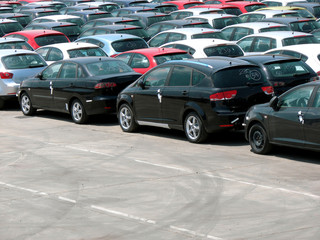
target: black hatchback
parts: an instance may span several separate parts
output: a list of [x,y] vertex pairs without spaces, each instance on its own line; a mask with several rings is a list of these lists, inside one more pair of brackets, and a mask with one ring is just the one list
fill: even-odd
[[267,80],[261,70],[258,66],[239,59],[235,59],[226,57],[213,57],[215,58],[196,59],[181,61],[171,61],[161,64],[145,74],[140,78],[121,92],[118,96],[117,103],[119,123],[123,131],[128,132],[132,132],[136,130],[139,125],[149,125],[175,129],[184,130],[189,141],[196,143],[204,141],[208,134],[226,129],[230,129],[241,128],[244,116],[246,112],[252,105],[269,101],[273,94],[273,88]]

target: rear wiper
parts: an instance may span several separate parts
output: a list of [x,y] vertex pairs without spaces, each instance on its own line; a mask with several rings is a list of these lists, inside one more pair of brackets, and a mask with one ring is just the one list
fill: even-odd
[[27,67],[29,68],[33,68],[40,67],[44,67],[46,65],[31,65]]
[[254,86],[261,85],[264,83],[262,82],[247,82],[246,85],[249,86]]

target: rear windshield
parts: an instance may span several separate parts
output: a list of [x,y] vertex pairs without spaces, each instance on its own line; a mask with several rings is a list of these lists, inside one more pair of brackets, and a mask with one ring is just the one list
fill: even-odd
[[205,22],[201,23],[193,23],[182,26],[185,28],[212,28],[212,27],[208,22]]
[[31,18],[26,16],[27,17],[10,17],[7,19],[11,19],[19,22],[22,26],[26,26],[31,20]]
[[117,30],[117,33],[123,33],[130,34],[143,38],[147,38],[148,36],[148,35],[144,29],[134,28],[125,28],[127,29]]
[[215,87],[220,88],[238,87],[251,86],[262,84],[266,82],[266,80],[263,74],[260,69],[261,68],[256,67],[248,66],[246,67],[239,67],[223,69],[215,73],[212,78],[213,83]]
[[235,45],[220,45],[222,46],[217,46],[204,48],[204,51],[205,53],[208,57],[213,56],[224,56],[233,57],[242,56],[244,55],[242,51],[239,46]]
[[258,31],[262,32],[266,32],[277,31],[290,31],[290,28],[286,26],[279,26],[275,27],[271,27],[263,28]]
[[64,22],[74,23],[77,24],[80,28],[84,23],[84,21],[80,18],[73,18],[69,19],[66,19],[60,20]]
[[300,44],[315,43],[319,43],[319,41],[313,36],[300,36],[289,38],[282,40],[283,42],[283,46],[286,46]]
[[[117,22],[115,22],[115,24],[126,25],[131,25],[136,26],[143,27],[142,23],[138,20],[133,20],[134,19],[130,20],[124,20]],[[104,23],[100,25],[104,25],[107,23]]]
[[251,12],[261,8],[265,8],[267,6],[260,4],[255,4],[253,5],[245,6],[245,8],[247,12]]
[[316,18],[320,18],[320,6],[316,6],[318,7],[313,7],[313,14]]
[[33,49],[30,45],[25,42],[2,42],[4,43],[0,43],[0,49],[22,49],[29,50],[33,51]]
[[299,61],[296,61],[292,62],[282,62],[270,64],[266,65],[267,67],[268,72],[274,77],[276,78],[291,77],[296,77],[302,75],[304,75],[310,73],[309,71],[303,63]]
[[67,38],[63,35],[50,35],[46,36],[42,36],[35,38],[35,42],[40,46],[44,46],[46,45],[58,43],[62,43],[69,42]]
[[190,37],[193,39],[207,38],[211,38],[224,39],[224,40],[226,39],[222,33],[220,32],[209,32],[207,33],[203,33],[195,34]]
[[2,62],[6,69],[22,69],[40,67],[47,66],[46,62],[38,55],[36,54],[18,54],[20,55],[16,55],[6,56],[2,58]]
[[129,39],[127,40],[116,41],[111,44],[111,45],[116,52],[122,52],[131,50],[136,49],[144,48],[148,48],[148,45],[143,40],[139,39]]
[[77,49],[69,50],[67,51],[69,55],[70,58],[82,57],[95,56],[107,56],[105,52],[100,48],[83,48],[81,49]]
[[94,76],[98,76],[105,75],[122,73],[133,72],[132,68],[131,68],[121,60],[118,60],[114,61],[102,61],[86,64],[88,71]]
[[37,17],[48,16],[52,15],[56,15],[60,13],[56,11],[49,11],[47,12],[39,12]]
[[188,59],[193,58],[192,56],[186,53],[178,53],[176,54],[170,54],[158,56],[155,56],[154,58],[156,61],[157,65],[158,65],[167,61],[174,60],[184,60]]
[[292,30],[295,31],[306,32],[310,32],[316,29],[320,28],[320,23],[319,23],[315,21],[301,21],[299,22],[295,22],[290,24]]
[[167,15],[162,15],[164,16],[157,16],[149,17],[148,20],[148,25],[151,25],[155,23],[163,21],[172,20],[171,16]]
[[106,14],[102,13],[98,13],[100,14],[90,14],[88,17],[88,21],[101,18],[105,18],[110,17],[110,13],[104,13]]
[[6,34],[9,33],[19,31],[23,29],[21,25],[22,24],[20,24],[16,22],[11,22],[9,23],[4,23],[0,24],[0,28],[2,32]]
[[239,16],[238,15],[242,14],[241,10],[237,8],[226,8],[224,9],[223,10],[228,14],[235,15]]
[[79,27],[77,26],[58,26],[60,27],[56,27],[52,29],[63,33],[68,36],[76,36],[80,35],[81,31]]
[[213,22],[214,28],[218,29],[222,29],[223,28],[230,25],[240,23],[240,19],[237,17],[225,17],[227,18],[214,19]]

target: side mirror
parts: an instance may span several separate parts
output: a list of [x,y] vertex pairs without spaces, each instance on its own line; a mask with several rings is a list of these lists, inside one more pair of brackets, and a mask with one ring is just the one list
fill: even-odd
[[270,100],[269,105],[269,106],[275,110],[275,111],[279,110],[279,104],[278,106],[279,100],[280,99],[276,96],[275,96]]
[[143,79],[139,79],[137,83],[137,85],[143,89],[145,88],[145,85]]
[[41,73],[37,73],[39,74],[35,75],[35,78],[40,78],[38,79],[43,80],[43,77]]

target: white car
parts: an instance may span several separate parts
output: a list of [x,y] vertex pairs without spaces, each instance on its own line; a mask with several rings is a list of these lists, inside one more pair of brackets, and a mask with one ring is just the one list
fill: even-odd
[[29,23],[31,24],[35,23],[52,22],[68,22],[77,24],[80,28],[84,23],[84,22],[79,16],[69,15],[52,15],[48,16],[45,16],[36,18]]
[[[270,49],[278,48],[284,46],[303,44],[312,43],[319,43],[319,41],[311,34],[301,32],[285,31],[277,31],[273,32],[269,32],[254,34],[250,35],[239,40],[237,43],[244,51],[247,54],[253,54],[262,53]],[[315,45],[315,47],[317,46],[319,45]]]
[[229,41],[218,39],[193,39],[187,40],[177,41],[165,44],[159,47],[180,49],[186,51],[190,54],[195,58],[203,58],[215,56],[224,56],[233,57],[244,56],[243,50],[236,44]]
[[270,7],[281,6],[287,6],[288,4],[297,3],[306,3],[309,1],[303,0],[265,0],[267,1],[262,1],[262,3],[263,3]]
[[290,29],[287,25],[278,23],[270,22],[248,22],[244,23],[236,24],[223,28],[221,31],[226,39],[230,41],[237,41],[244,37],[249,35],[263,32],[280,31],[290,31]]
[[177,19],[183,19],[187,17],[193,16],[197,16],[206,14],[219,13],[224,13],[226,12],[222,9],[216,8],[207,8],[209,9],[203,8],[193,8],[191,9],[185,9],[174,11],[169,14],[174,20]]
[[48,64],[50,64],[56,61],[62,60],[79,57],[88,57],[95,56],[93,57],[99,56],[104,57],[108,55],[101,49],[101,48],[96,45],[89,43],[75,42],[72,42],[68,43],[63,43],[48,45],[45,46],[37,49],[36,52],[40,54],[45,60]]
[[319,75],[320,75],[320,44],[304,44],[302,45],[294,45],[276,48],[271,50],[266,51],[264,54],[279,54],[288,55],[299,58],[306,63]]
[[175,41],[192,39],[207,38],[211,38],[225,39],[220,30],[208,28],[180,28],[178,29],[173,29],[165,31],[163,31],[157,34],[148,41],[148,45],[151,47],[158,47],[166,43]]
[[246,22],[256,22],[263,19],[267,18],[280,17],[301,17],[299,13],[297,11],[291,10],[260,10],[258,11],[250,12],[239,15],[239,17],[243,23]]
[[227,26],[235,24],[241,23],[241,21],[239,17],[235,15],[227,14],[203,14],[203,15],[188,17],[184,19],[190,20],[203,21],[209,22],[208,23],[215,29],[221,29]]

